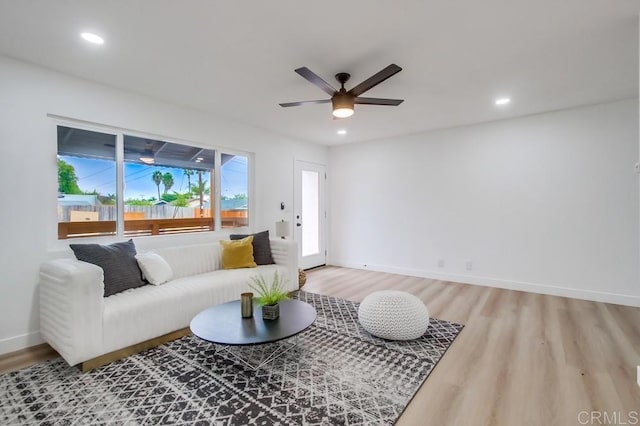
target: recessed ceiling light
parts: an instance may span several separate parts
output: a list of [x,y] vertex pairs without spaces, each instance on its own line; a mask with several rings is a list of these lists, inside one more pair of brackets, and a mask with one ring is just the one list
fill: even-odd
[[337,132],[338,135],[344,135],[348,132],[344,129],[339,129]]
[[104,44],[104,39],[101,37],[95,34],[87,32],[84,32],[80,34],[82,38],[87,41],[96,44]]
[[496,106],[497,105],[505,105],[510,103],[510,98],[500,98],[495,101]]

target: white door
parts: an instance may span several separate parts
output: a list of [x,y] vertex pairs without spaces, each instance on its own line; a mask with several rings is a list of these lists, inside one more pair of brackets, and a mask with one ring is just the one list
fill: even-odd
[[326,264],[325,228],[326,224],[325,194],[326,178],[325,165],[311,163],[297,160],[295,166],[294,188],[295,194],[294,237],[298,245],[299,263],[300,268],[307,269]]

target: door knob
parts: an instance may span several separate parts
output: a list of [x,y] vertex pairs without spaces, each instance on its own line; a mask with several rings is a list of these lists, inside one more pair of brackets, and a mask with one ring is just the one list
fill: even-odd
[[297,228],[298,227],[302,226],[301,223],[296,223]]

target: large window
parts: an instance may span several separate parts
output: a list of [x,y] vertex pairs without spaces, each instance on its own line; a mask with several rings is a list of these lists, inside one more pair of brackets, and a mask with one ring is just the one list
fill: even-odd
[[58,150],[58,230],[59,238],[66,238],[71,235],[78,236],[112,235],[116,233],[116,203],[117,199],[116,182],[116,158],[115,151],[117,135],[61,126],[57,127]]
[[[62,126],[58,126],[58,167],[59,179],[58,228],[59,238],[116,234],[126,236],[155,235],[191,232],[211,231],[217,227],[232,228],[248,226],[249,190],[249,155],[226,154],[216,150],[117,132],[108,134]],[[216,192],[216,165],[220,167],[220,183]],[[213,195],[217,193],[222,194],[219,201]],[[85,212],[80,215],[70,212]]]
[[211,176],[214,176],[215,158],[215,151],[186,145],[151,139],[131,136],[125,134],[123,138],[124,142],[124,234],[129,236],[140,235],[149,235],[210,230],[214,229],[214,212],[210,194]]

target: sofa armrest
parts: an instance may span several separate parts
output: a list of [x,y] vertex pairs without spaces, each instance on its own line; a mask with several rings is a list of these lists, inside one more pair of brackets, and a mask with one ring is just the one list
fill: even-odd
[[291,291],[298,290],[299,287],[298,282],[298,251],[296,242],[292,240],[278,239],[270,239],[270,244],[273,258],[276,264],[286,267],[288,272],[286,279],[287,279],[287,289]]
[[71,366],[92,358],[100,354],[103,337],[102,323],[104,304],[104,294],[103,271],[99,266],[73,259],[58,259],[44,262],[40,268],[40,331],[42,338],[52,346]]

